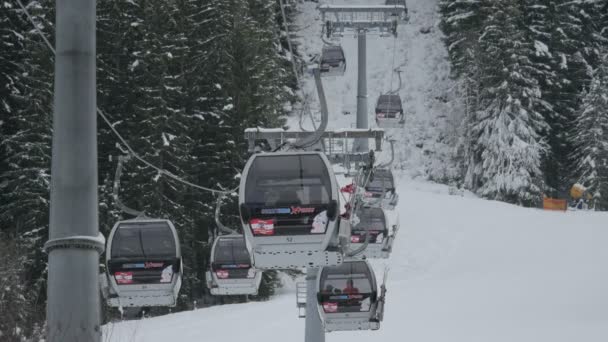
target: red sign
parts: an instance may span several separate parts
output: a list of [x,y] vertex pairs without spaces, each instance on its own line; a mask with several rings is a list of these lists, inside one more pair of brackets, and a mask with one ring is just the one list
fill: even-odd
[[114,276],[117,283],[118,284],[129,284],[133,283],[133,273],[131,272],[115,272]]
[[334,302],[325,302],[321,305],[323,305],[323,308],[326,313],[334,313],[338,311],[338,303]]
[[341,188],[340,191],[344,193],[348,193],[350,194],[354,193],[355,187],[353,183],[351,183]]
[[158,268],[163,267],[164,263],[160,262],[147,262],[146,261],[145,266],[146,269],[151,268]]
[[216,271],[216,276],[221,279],[225,279],[229,277],[229,271],[225,270],[220,270]]
[[274,220],[270,219],[271,220],[255,219],[251,219],[250,222],[249,222],[253,232],[256,235],[274,235]]
[[315,209],[316,208],[309,208],[295,207],[291,207],[291,213],[292,215],[299,214],[310,214],[314,213]]

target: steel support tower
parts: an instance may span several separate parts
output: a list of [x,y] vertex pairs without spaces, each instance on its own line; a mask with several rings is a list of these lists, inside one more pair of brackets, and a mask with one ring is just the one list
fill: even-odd
[[[341,35],[348,30],[354,32],[358,39],[358,73],[357,96],[357,109],[356,128],[363,129],[369,129],[368,117],[366,55],[366,37],[369,31],[377,31],[382,36],[397,34],[397,26],[399,19],[405,14],[405,7],[400,5],[394,6],[386,5],[370,6],[366,5],[358,6],[330,5],[326,4],[319,7],[327,36]],[[367,139],[358,139],[353,148],[353,152],[367,152],[369,148]]]

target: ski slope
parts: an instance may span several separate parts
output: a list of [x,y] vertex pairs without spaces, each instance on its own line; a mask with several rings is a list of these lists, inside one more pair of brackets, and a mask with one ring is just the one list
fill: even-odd
[[[403,84],[399,90],[406,112],[406,127],[387,131],[398,143],[396,167],[400,170],[398,213],[401,219],[401,227],[390,260],[373,262],[379,279],[385,265],[390,267],[385,319],[379,332],[335,332],[327,335],[327,342],[391,341],[442,342],[570,342],[574,341],[603,342],[608,340],[608,241],[608,214],[579,212],[547,212],[478,199],[469,194],[451,196],[447,187],[419,180],[429,175],[446,173],[450,142],[442,137],[461,111],[449,75],[447,56],[438,28],[437,0],[408,0],[410,23],[399,26],[397,38],[367,37],[369,124],[374,127],[373,108],[377,95],[398,87],[398,78],[390,72],[395,68],[402,70]],[[266,302],[218,306],[153,318],[109,324],[103,327],[104,341],[122,342],[281,341],[304,341],[304,320],[297,318],[294,286],[289,282],[279,295]],[[342,108],[355,108],[357,39],[349,36],[339,39],[349,61],[344,77],[323,79],[330,112],[329,128],[354,127],[355,114],[343,115]],[[298,3],[299,49],[309,54],[320,53],[322,46],[320,17],[313,2]],[[303,79],[303,94],[309,97],[313,114],[318,121],[319,110],[313,79],[309,76]],[[332,1],[328,3],[364,4],[369,1]],[[288,122],[295,130],[298,126],[298,118],[294,117]],[[310,121],[305,116],[304,127],[312,129]],[[428,34],[420,34],[420,29],[431,29]]]
[[[601,342],[608,340],[608,253],[607,214],[583,212],[548,212],[478,199],[472,196],[450,196],[445,186],[413,181],[403,181],[399,186],[401,199],[398,210],[402,219],[393,254],[389,260],[376,262],[376,272],[379,276],[385,262],[390,266],[385,320],[378,332],[336,332],[327,334],[327,342],[392,341],[443,342],[501,342],[570,342],[574,341]],[[293,287],[289,286],[268,302],[225,305],[153,318],[108,325],[104,326],[104,341],[123,342],[278,341],[303,341],[304,320],[298,319]]]

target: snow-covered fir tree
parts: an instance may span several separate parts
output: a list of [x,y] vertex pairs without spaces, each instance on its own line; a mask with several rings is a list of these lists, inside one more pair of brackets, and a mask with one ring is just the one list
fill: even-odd
[[596,209],[608,210],[608,53],[606,48],[603,61],[595,71],[588,91],[583,98],[582,104],[576,115],[576,123],[570,137],[576,146],[571,162],[574,167],[577,182],[585,186],[593,197]]
[[[489,100],[498,101],[493,92],[499,88],[488,88],[488,81],[508,80],[498,70],[507,71],[506,66],[513,65],[522,70],[510,74],[522,78],[528,89],[522,97],[512,96],[515,104],[524,106],[527,116],[523,116],[522,127],[527,127],[527,133],[516,133],[536,136],[532,140],[540,144],[528,161],[540,157],[540,170],[535,163],[522,177],[520,168],[505,169],[507,173],[513,172],[511,180],[524,180],[529,173],[534,175],[537,190],[552,196],[563,196],[574,181],[569,157],[575,147],[567,132],[571,129],[575,114],[581,104],[581,94],[588,88],[592,70],[597,67],[600,48],[606,45],[606,17],[607,1],[566,1],[532,0],[495,2],[490,0],[476,1],[442,0],[439,8],[442,15],[441,27],[446,36],[445,40],[453,67],[452,73],[461,85],[461,97],[468,113],[461,129],[461,150],[466,152],[457,156],[467,171],[464,176],[466,185],[488,197],[519,202],[523,200],[512,195],[506,196],[499,191],[488,191],[485,182],[496,177],[480,177],[492,163],[487,161],[483,164],[479,147],[480,127],[487,127]],[[507,39],[498,37],[498,30],[493,29],[494,25],[514,36],[511,48]],[[509,13],[508,23],[496,22],[496,13],[505,11]],[[486,132],[485,139],[496,138],[492,130]],[[496,51],[510,51],[511,55],[498,56]],[[502,84],[508,87],[516,83],[512,80]],[[504,64],[506,58],[518,61]],[[492,58],[501,62],[492,66]]]
[[[12,25],[2,27],[2,41],[0,45],[8,48],[0,67],[3,71],[1,102],[3,108],[0,112],[0,136],[0,234],[12,239],[11,248],[19,252],[12,257],[17,257],[21,269],[17,275],[22,293],[28,300],[27,305],[14,307],[15,314],[20,320],[19,325],[23,334],[13,336],[20,341],[26,338],[35,338],[34,333],[39,332],[44,314],[46,271],[46,255],[41,251],[48,234],[48,225],[51,143],[52,74],[54,58],[42,39],[35,33],[18,4],[5,1],[0,7],[7,16],[0,20],[0,25]],[[52,39],[54,11],[50,1],[25,2],[38,27]],[[4,260],[9,264],[15,260]]]
[[536,204],[543,188],[540,166],[541,157],[546,148],[541,136],[542,131],[548,128],[535,105],[540,96],[538,81],[532,77],[532,63],[529,58],[533,45],[528,41],[521,27],[521,14],[514,1],[491,1],[492,8],[483,25],[483,30],[479,39],[481,54],[480,102],[473,121],[470,125],[472,141],[471,152],[473,159],[467,170],[467,184],[484,196],[529,205]]

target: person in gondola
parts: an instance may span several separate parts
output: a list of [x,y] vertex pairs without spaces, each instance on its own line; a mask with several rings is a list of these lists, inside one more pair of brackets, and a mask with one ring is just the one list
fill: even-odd
[[358,288],[354,287],[354,281],[348,278],[346,286],[341,293],[349,295],[349,299],[346,301],[346,305],[345,309],[348,311],[356,311],[360,310],[361,306],[361,299],[357,296],[360,292]]
[[353,279],[349,279],[348,278],[346,287],[344,288],[342,292],[345,294],[359,294],[359,289],[355,287],[354,288],[354,283]]

